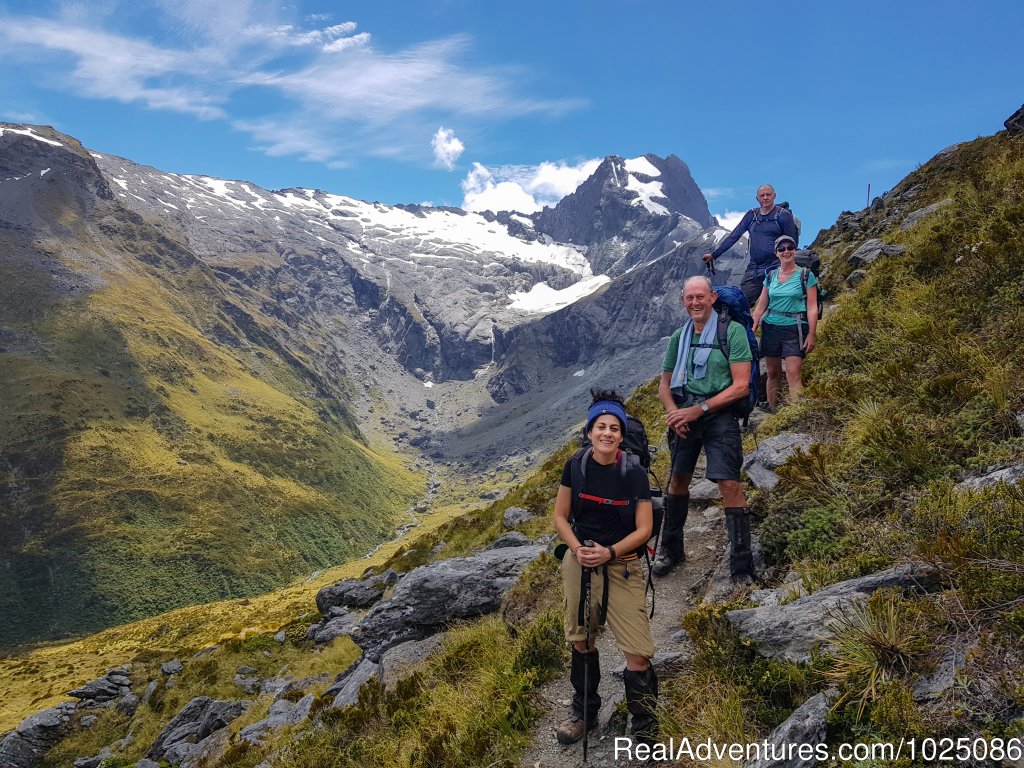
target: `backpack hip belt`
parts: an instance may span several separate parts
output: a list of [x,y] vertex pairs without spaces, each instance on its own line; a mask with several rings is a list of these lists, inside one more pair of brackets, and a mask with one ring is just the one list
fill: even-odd
[[804,323],[808,322],[806,311],[793,313],[770,310],[770,314],[773,314],[798,320],[796,324],[798,331],[798,342],[801,349],[803,348],[804,341],[803,328]]

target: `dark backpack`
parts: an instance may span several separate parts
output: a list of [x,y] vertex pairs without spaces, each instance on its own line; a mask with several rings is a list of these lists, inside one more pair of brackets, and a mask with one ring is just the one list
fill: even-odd
[[716,336],[716,343],[728,362],[729,358],[728,326],[731,321],[735,321],[745,328],[752,355],[749,388],[747,397],[738,401],[730,406],[731,413],[743,419],[743,427],[748,426],[749,417],[760,397],[760,383],[759,348],[753,332],[753,320],[749,310],[749,305],[745,296],[739,288],[726,285],[712,288],[719,295],[713,306],[718,313],[718,326]]
[[[660,532],[663,513],[663,492],[657,478],[650,468],[653,451],[649,443],[645,427],[641,421],[631,415],[627,415],[626,429],[621,446],[619,461],[620,476],[624,478],[631,467],[640,466],[654,482],[650,483],[654,521],[651,538],[656,540]],[[578,496],[585,488],[586,478],[586,464],[592,444],[586,434],[585,427],[580,439],[581,448],[572,457],[573,512],[575,513]]]

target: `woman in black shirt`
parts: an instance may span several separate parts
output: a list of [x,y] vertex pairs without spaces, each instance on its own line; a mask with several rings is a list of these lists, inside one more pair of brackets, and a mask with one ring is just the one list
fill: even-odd
[[[560,565],[565,596],[564,619],[566,637],[572,644],[571,682],[574,688],[571,717],[560,725],[556,734],[560,742],[570,744],[582,738],[586,730],[594,727],[601,704],[597,691],[601,671],[594,639],[599,622],[606,615],[617,645],[626,658],[625,684],[628,708],[632,716],[632,731],[640,740],[651,741],[657,736],[658,727],[655,712],[659,682],[650,663],[655,651],[646,608],[644,571],[639,556],[651,535],[653,520],[650,490],[645,471],[637,465],[627,468],[620,448],[626,427],[626,415],[622,400],[614,391],[592,391],[593,401],[588,411],[586,432],[592,447],[577,452],[565,465],[555,504],[554,521],[557,532],[568,548]],[[591,572],[590,616],[583,617],[582,587],[584,567]],[[590,648],[583,620],[590,621]]]

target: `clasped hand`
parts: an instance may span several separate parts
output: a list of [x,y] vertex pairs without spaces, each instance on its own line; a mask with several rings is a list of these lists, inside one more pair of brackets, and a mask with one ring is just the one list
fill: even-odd
[[580,545],[575,552],[575,556],[578,562],[583,566],[589,568],[593,568],[607,563],[611,558],[610,552],[604,545],[596,544],[591,547]]
[[689,429],[689,424],[699,418],[703,412],[699,406],[688,406],[690,407],[678,409],[667,414],[666,419],[669,428],[673,430],[680,437],[685,436]]

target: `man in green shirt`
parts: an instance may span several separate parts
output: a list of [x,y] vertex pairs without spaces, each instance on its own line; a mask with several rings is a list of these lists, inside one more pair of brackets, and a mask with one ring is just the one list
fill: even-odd
[[717,296],[709,279],[700,275],[687,279],[680,296],[689,320],[670,337],[664,360],[659,389],[659,398],[666,412],[672,455],[672,468],[664,506],[664,519],[658,555],[652,569],[655,575],[664,576],[677,564],[685,561],[683,530],[688,512],[689,488],[701,448],[706,452],[707,478],[717,482],[723,499],[730,542],[730,569],[733,577],[752,576],[749,514],[741,481],[742,443],[739,426],[730,406],[748,395],[752,355],[745,329],[738,322],[730,321],[727,330],[728,356],[719,348],[718,333],[719,315],[713,306]]

